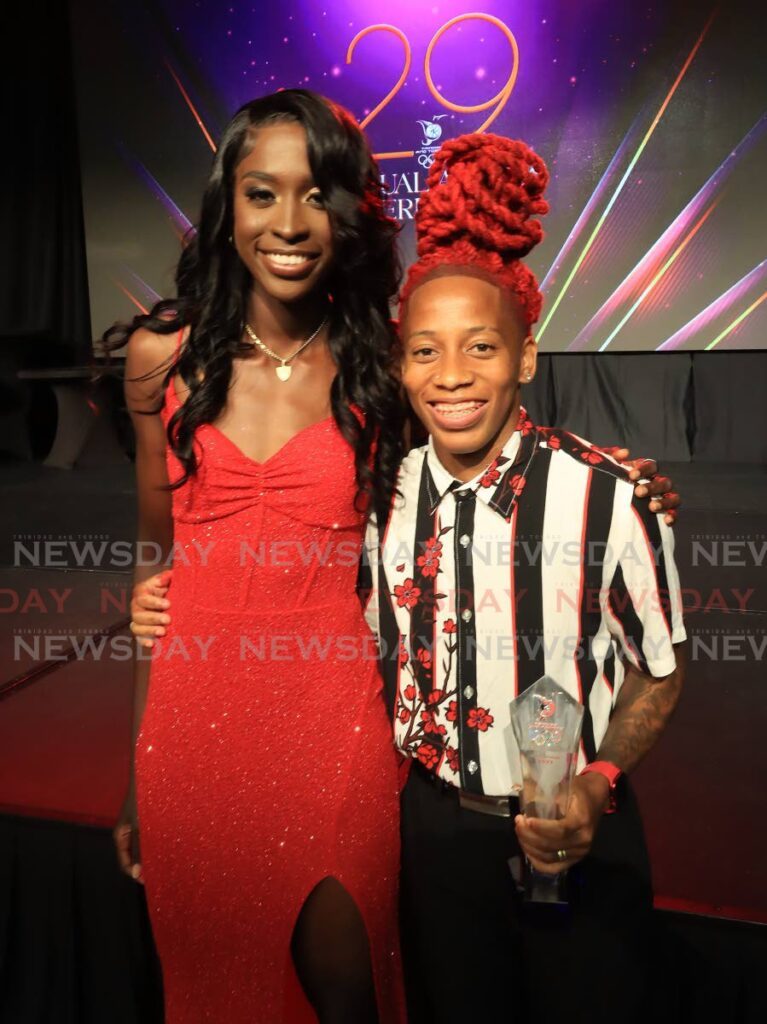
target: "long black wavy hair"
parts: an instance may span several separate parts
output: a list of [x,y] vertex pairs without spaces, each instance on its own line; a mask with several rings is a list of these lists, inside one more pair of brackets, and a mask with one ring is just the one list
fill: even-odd
[[[168,424],[168,439],[185,472],[171,486],[178,487],[196,473],[198,466],[193,443],[195,428],[215,421],[223,410],[231,382],[234,356],[251,351],[241,336],[252,279],[229,240],[233,230],[233,185],[235,168],[253,146],[254,128],[276,122],[298,122],[306,132],[310,168],[329,215],[334,242],[334,260],[323,286],[332,296],[328,342],[338,371],[331,389],[331,407],[336,424],[355,452],[357,508],[367,508],[371,498],[377,508],[387,507],[394,491],[398,467],[402,457],[404,413],[400,389],[394,373],[396,338],[389,305],[397,291],[401,271],[395,248],[396,223],[386,215],[379,172],[362,131],[347,110],[308,90],[291,88],[244,104],[225,127],[204,194],[198,228],[183,250],[175,275],[177,297],[158,302],[149,313],[109,329],[102,340],[108,352],[124,345],[133,331],[140,327],[165,335],[191,328],[178,360],[167,370],[166,383],[177,371],[190,393]],[[349,406],[356,405],[364,414],[362,422]]]

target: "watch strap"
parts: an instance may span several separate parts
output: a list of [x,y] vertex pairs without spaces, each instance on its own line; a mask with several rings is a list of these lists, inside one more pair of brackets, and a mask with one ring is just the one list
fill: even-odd
[[597,773],[601,775],[608,781],[610,793],[608,807],[605,813],[612,813],[616,810],[615,789],[617,782],[624,773],[618,766],[611,762],[605,761],[595,761],[585,766],[580,774]]

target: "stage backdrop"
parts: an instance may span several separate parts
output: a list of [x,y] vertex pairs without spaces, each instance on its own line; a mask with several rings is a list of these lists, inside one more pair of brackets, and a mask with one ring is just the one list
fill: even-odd
[[401,222],[404,257],[414,254],[413,218],[433,154],[443,140],[468,131],[491,131],[525,139],[545,157],[552,173],[545,241],[530,259],[547,296],[537,338],[551,352],[758,348],[767,345],[767,95],[763,43],[756,4],[703,2],[617,3],[612,0],[501,0],[424,2],[340,0],[248,0],[132,0],[72,0],[92,312],[94,333],[169,293],[180,239],[194,222],[217,135],[239,104],[269,91],[298,86],[317,90],[346,105],[366,128],[379,160],[392,214]]

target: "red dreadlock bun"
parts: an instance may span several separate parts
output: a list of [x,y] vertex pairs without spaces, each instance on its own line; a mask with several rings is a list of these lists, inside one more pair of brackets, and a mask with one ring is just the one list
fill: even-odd
[[416,219],[418,260],[410,268],[401,299],[404,303],[416,286],[437,268],[447,265],[474,267],[489,274],[518,298],[528,323],[535,323],[540,313],[542,299],[535,276],[521,261],[544,236],[538,217],[548,212],[548,202],[542,197],[550,176],[542,158],[523,142],[489,134],[468,134],[446,142],[436,155],[427,180],[428,190],[422,195]]

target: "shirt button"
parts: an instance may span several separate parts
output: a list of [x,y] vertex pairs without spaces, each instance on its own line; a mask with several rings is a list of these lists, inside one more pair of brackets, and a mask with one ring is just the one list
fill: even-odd
[[467,764],[467,768],[468,772],[472,775],[476,773],[479,767],[476,761],[470,760]]
[[469,535],[465,534],[459,538],[459,542],[462,547],[466,548],[470,543],[470,539]]
[[466,686],[463,691],[463,694],[466,699],[469,700],[474,696],[474,689],[470,686]]
[[467,623],[470,622],[473,617],[473,612],[469,609],[465,609],[461,614],[462,620]]

